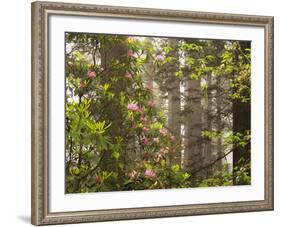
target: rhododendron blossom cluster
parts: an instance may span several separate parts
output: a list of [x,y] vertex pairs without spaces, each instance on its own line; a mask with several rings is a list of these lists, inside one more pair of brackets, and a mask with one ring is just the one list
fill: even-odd
[[96,72],[92,71],[89,71],[87,74],[88,77],[91,78],[95,78],[97,76]]
[[139,110],[139,106],[137,104],[133,103],[129,103],[127,106],[127,109],[133,111],[138,111]]
[[149,169],[145,170],[144,176],[145,175],[147,177],[152,178],[156,177],[156,172],[154,170]]

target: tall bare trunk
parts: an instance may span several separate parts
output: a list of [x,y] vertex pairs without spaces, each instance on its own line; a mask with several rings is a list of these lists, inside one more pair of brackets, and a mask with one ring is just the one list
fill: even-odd
[[[246,103],[243,103],[239,100],[235,100],[233,103],[233,132],[238,133],[244,134],[246,130],[250,130],[251,128],[251,107],[250,102]],[[240,165],[239,161],[240,162],[243,158],[244,165],[246,163],[250,163],[250,143],[245,146],[246,147],[238,146],[234,146],[233,152],[233,170],[234,176],[237,172],[237,171],[234,167]],[[240,42],[241,51],[245,52],[245,48],[250,48],[251,46],[250,42]],[[237,184],[237,181],[233,183]]]
[[[204,113],[202,113],[204,120],[203,118],[204,126],[203,124],[204,129],[208,130],[212,130],[213,123],[212,121],[212,117],[213,113],[212,112],[213,102],[211,94],[208,94],[211,92],[206,91],[206,92],[203,96],[204,103],[203,104],[204,109]],[[202,143],[202,150],[204,151],[204,155],[205,159],[204,161],[206,166],[207,165],[213,160],[213,158],[212,152],[214,151],[213,146],[212,140],[208,139]],[[210,73],[206,75],[206,83],[210,88],[212,85],[212,81],[213,83],[212,76]],[[212,172],[212,167],[206,169],[206,176],[208,176],[212,175],[213,171]]]
[[[180,143],[181,137],[181,127],[180,118],[181,104],[180,83],[180,79],[175,76],[175,73],[178,71],[179,61],[178,59],[179,55],[177,47],[179,41],[175,39],[171,39],[169,44],[173,49],[170,54],[175,58],[168,67],[167,73],[168,75],[169,80],[168,87],[168,127],[176,138],[176,142]],[[181,167],[181,151],[182,150],[178,149],[177,150],[174,154],[173,152],[173,157],[171,157],[171,164],[177,164]]]
[[[216,107],[215,123],[216,131],[221,133],[224,127],[223,124],[223,118],[222,114],[223,104],[222,100],[223,98],[222,94],[223,90],[223,84],[221,83],[221,79],[222,78],[218,77],[216,79],[216,99],[215,97]],[[222,137],[220,136],[216,139],[215,148],[215,153],[213,154],[215,158],[221,157],[223,156],[223,152]],[[222,169],[223,163],[223,159],[218,160],[213,167],[213,171],[220,170]]]
[[[185,88],[185,92],[187,95],[187,99],[186,104],[189,110],[186,114],[185,121],[185,143],[184,160],[187,161],[188,171],[192,173],[198,169],[203,165],[204,161],[203,153],[201,147],[201,131],[202,122],[201,118],[202,114],[201,97],[201,79],[192,80],[194,79],[188,79]],[[194,176],[193,175],[193,179],[201,179],[200,172]]]

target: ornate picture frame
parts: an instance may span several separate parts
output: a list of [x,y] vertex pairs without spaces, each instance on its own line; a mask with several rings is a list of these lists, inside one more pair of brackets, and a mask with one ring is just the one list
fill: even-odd
[[[267,16],[238,15],[232,14],[201,12],[181,11],[157,9],[133,8],[110,6],[90,5],[48,2],[32,2],[32,9],[32,224],[39,225],[107,221],[131,219],[156,218],[196,215],[273,210],[274,199],[273,188],[273,68],[273,17]],[[113,19],[165,22],[184,24],[189,23],[194,26],[201,25],[229,26],[229,28],[239,26],[245,29],[257,28],[262,30],[264,35],[262,39],[264,45],[263,56],[255,56],[258,58],[262,57],[264,64],[263,83],[264,95],[262,103],[264,111],[263,139],[264,148],[259,148],[264,160],[264,166],[259,166],[263,171],[264,177],[262,190],[264,199],[224,202],[207,202],[192,204],[174,204],[151,206],[139,206],[127,208],[121,207],[105,209],[92,209],[56,211],[50,211],[50,201],[52,194],[50,183],[50,167],[54,165],[51,161],[50,148],[56,145],[50,145],[50,99],[52,90],[50,88],[50,73],[53,66],[50,62],[50,17],[54,15],[62,17],[98,18],[113,18]]]

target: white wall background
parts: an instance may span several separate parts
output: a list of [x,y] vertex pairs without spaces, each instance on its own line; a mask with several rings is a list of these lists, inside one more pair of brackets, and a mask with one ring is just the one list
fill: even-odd
[[[30,70],[31,66],[30,55],[30,21],[30,0],[6,0],[1,2],[0,13],[1,18],[0,23],[0,78],[0,170],[0,226],[30,226],[30,133]],[[225,0],[104,0],[65,0],[65,2],[96,3],[96,4],[176,9],[183,10],[208,11],[234,13],[266,15],[275,16],[275,131],[275,211],[237,214],[232,214],[186,217],[112,222],[96,223],[95,226],[118,226],[122,227],[137,226],[194,226],[198,227],[205,226],[228,226],[276,226],[281,217],[281,198],[280,194],[281,172],[281,165],[276,161],[281,159],[281,147],[280,132],[278,128],[281,122],[281,106],[277,97],[281,97],[281,76],[281,68],[279,63],[281,59],[280,43],[281,27],[281,19],[279,1],[275,0],[237,0],[233,1]],[[82,226],[91,226],[94,224],[83,224]]]

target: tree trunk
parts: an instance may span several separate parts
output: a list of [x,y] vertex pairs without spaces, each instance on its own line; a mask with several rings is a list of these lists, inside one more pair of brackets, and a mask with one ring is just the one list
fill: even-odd
[[[212,129],[212,110],[213,102],[211,94],[208,93],[211,93],[207,91],[207,94],[205,95],[203,99],[204,101],[203,107],[205,108],[203,116],[204,118],[203,123],[204,121],[204,128],[207,130],[211,131]],[[202,151],[203,150],[204,150],[205,164],[207,165],[212,162],[213,158],[212,153],[214,151],[213,147],[212,140],[206,140],[202,143],[203,145]],[[206,75],[206,82],[209,87],[212,86],[212,76],[210,73]],[[211,176],[213,172],[212,169],[212,165],[211,167],[206,169],[206,176]]]
[[[103,67],[106,73],[102,78],[102,83],[110,83],[110,78],[117,75],[114,74],[115,72],[111,67],[112,60],[117,60],[121,63],[127,61],[127,56],[126,56],[128,49],[124,44],[116,43],[118,44],[113,44],[110,48],[106,45],[102,46],[100,51],[101,57],[101,67]],[[107,111],[103,116],[107,121],[111,122],[111,127],[108,129],[112,139],[118,136],[122,136],[123,132],[120,126],[122,123],[122,116],[121,109],[118,105],[118,103],[111,102],[106,105],[111,107],[112,111]],[[115,159],[111,157],[111,150],[105,150],[103,156],[103,160],[100,165],[101,171],[110,171],[114,170]],[[112,87],[112,91],[114,94],[118,94],[125,89],[126,85],[119,82],[116,86]],[[127,158],[124,150],[120,159],[125,159]],[[117,72],[125,75],[126,71],[122,72],[119,68]],[[125,162],[127,161],[123,160]]]
[[[251,106],[250,102],[246,103],[243,103],[239,100],[235,100],[233,103],[233,132],[235,133],[239,133],[244,134],[246,130],[250,130],[251,128]],[[245,160],[242,162],[250,163],[250,146],[251,148],[250,142],[248,145],[244,147],[240,146],[234,146],[233,151],[233,172],[234,176],[237,172],[236,168],[235,167],[240,165],[240,161]],[[244,52],[246,48],[250,48],[251,46],[250,42],[240,42],[241,51]],[[234,181],[234,185],[238,183]]]
[[[185,121],[185,144],[184,159],[187,163],[187,171],[191,172],[191,173],[202,167],[204,163],[204,159],[201,144],[201,132],[202,122],[201,117],[202,113],[201,96],[201,88],[200,79],[188,79],[185,88],[185,92],[187,95],[187,99],[186,104],[189,110],[186,114]],[[197,176],[191,176],[195,179],[201,179],[202,171],[195,175]]]
[[[171,63],[168,67],[167,72],[169,80],[168,87],[168,127],[176,138],[177,142],[181,140],[181,127],[180,118],[181,104],[180,83],[180,79],[175,76],[175,74],[178,70],[178,64],[179,66],[178,59],[179,55],[177,47],[178,43],[178,40],[174,39],[169,40],[169,44],[173,49],[171,52],[171,56],[175,57],[175,60],[171,62]],[[177,150],[170,159],[171,165],[178,164],[181,168],[181,151],[182,150],[178,149]]]
[[[217,88],[216,89],[216,93],[217,97],[215,98],[216,106],[216,131],[220,133],[222,132],[224,127],[223,124],[222,110],[223,104],[223,98],[222,94],[223,90],[223,84],[221,83],[221,79],[222,78],[218,77],[216,79],[216,84]],[[216,147],[214,155],[215,158],[220,157],[222,157],[224,152],[223,149],[222,142],[222,138],[220,135],[216,140],[216,142],[215,147]],[[214,172],[220,170],[222,170],[223,164],[223,159],[222,159],[215,163],[213,170]]]

